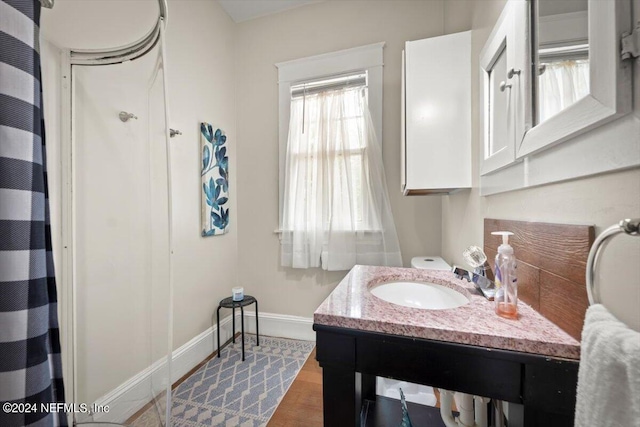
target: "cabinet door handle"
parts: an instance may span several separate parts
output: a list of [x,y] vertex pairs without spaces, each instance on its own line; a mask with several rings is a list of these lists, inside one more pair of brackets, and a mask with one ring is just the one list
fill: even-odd
[[512,86],[511,84],[507,84],[505,81],[501,81],[499,87],[500,91],[503,92],[508,88],[511,88]]
[[518,77],[521,73],[521,70],[513,68],[512,68],[508,70],[507,74],[507,78],[509,79],[513,78],[514,75],[518,75]]

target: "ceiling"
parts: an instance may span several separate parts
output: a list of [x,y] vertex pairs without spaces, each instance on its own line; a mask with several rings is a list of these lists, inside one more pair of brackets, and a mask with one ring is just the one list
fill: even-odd
[[[158,1],[138,0],[115,1],[55,0],[54,8],[50,9],[42,9],[41,18],[41,31],[47,40],[62,48],[83,49],[103,49],[124,46],[140,39],[155,25],[159,14]],[[169,22],[171,22],[171,11],[169,11]]]
[[[60,47],[78,49],[102,49],[125,45],[141,38],[154,26],[158,16],[158,0],[111,0],[99,1],[77,0],[55,0],[55,6],[51,9],[43,9],[41,21],[41,29],[44,36],[50,41]],[[236,23],[319,2],[325,0],[217,0]],[[177,8],[177,4],[169,3],[169,27],[171,28],[172,5]]]
[[217,0],[235,22],[241,22],[268,15],[277,13],[294,8],[324,1],[325,0]]

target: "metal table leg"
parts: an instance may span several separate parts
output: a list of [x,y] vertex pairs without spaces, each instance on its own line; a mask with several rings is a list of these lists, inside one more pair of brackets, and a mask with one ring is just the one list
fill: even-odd
[[220,355],[221,342],[220,344],[220,310],[221,306],[219,305],[217,309],[217,343],[218,347],[217,356],[218,358],[222,357]]
[[256,341],[257,339],[256,345],[258,346],[260,345],[259,336],[259,325],[258,306],[258,302],[256,298],[255,302],[256,308]]
[[245,339],[244,334],[244,316],[243,309],[242,305],[240,306],[241,310],[241,329],[242,349],[242,361],[245,361],[245,348],[244,343]]
[[232,304],[232,342],[235,343],[235,304]]

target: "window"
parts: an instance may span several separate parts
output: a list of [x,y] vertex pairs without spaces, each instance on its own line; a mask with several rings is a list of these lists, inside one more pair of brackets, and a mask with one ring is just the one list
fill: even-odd
[[382,133],[382,48],[384,43],[279,64],[280,116],[280,208],[281,258],[282,266],[297,268],[321,267],[326,270],[348,270],[356,264],[402,265],[399,246],[391,212],[381,154],[381,144],[376,137]]
[[[323,184],[331,189],[347,192],[353,197],[348,199],[354,205],[340,212],[352,215],[357,231],[370,231],[379,227],[368,212],[369,198],[365,188],[368,165],[364,154],[368,142],[365,126],[365,114],[367,89],[366,82],[366,72],[357,74],[313,81],[292,86],[290,125],[288,145],[291,150],[284,175],[296,175],[296,179],[289,179],[286,183],[285,193],[298,195],[284,200],[284,220],[293,218],[295,208],[303,205],[308,209],[314,209],[313,193],[319,191],[318,186]],[[336,212],[330,204],[339,202],[328,197],[329,203],[323,206],[323,216],[328,220],[329,212]],[[318,182],[323,173],[318,168],[324,168],[327,175],[325,182]],[[294,224],[282,224],[283,229],[290,229]]]
[[290,127],[291,108],[303,100],[302,94],[306,82],[307,102],[319,86],[326,88],[331,81],[340,84],[340,79],[349,78],[353,85],[365,85],[361,76],[366,75],[366,100],[368,105],[375,135],[382,136],[382,102],[383,50],[385,42],[374,44],[298,59],[277,64],[278,72],[279,96],[279,220],[277,232],[282,230],[284,211],[285,169],[287,145]]

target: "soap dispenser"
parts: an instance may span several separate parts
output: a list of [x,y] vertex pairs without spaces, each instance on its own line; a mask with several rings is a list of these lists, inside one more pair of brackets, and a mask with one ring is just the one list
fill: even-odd
[[497,288],[494,298],[495,308],[496,314],[502,317],[510,319],[517,319],[517,301],[518,303],[517,287],[516,260],[513,249],[509,244],[509,238],[513,233],[505,231],[492,232],[493,235],[498,235],[502,236],[502,243],[499,247],[495,260],[495,268],[494,268],[496,288]]

